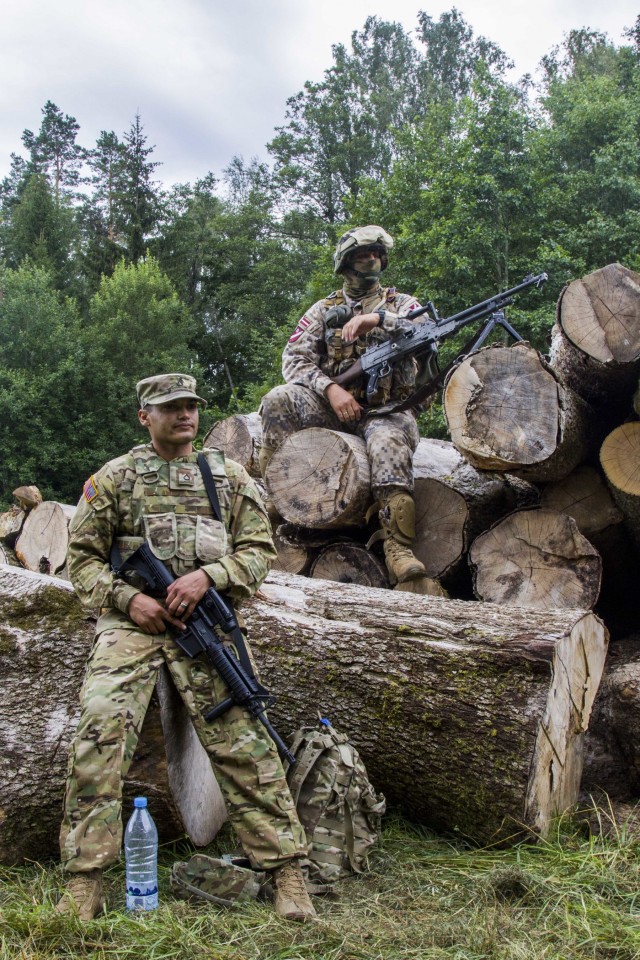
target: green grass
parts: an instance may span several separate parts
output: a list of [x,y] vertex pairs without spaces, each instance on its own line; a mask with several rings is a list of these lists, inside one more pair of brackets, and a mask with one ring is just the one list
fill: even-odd
[[[277,919],[269,904],[255,902],[227,910],[203,902],[192,904],[174,899],[168,886],[171,863],[188,855],[186,848],[163,849],[160,868],[161,908],[152,914],[135,916],[125,914],[123,865],[116,865],[107,872],[108,912],[89,924],[58,916],[53,910],[63,878],[57,865],[0,868],[0,960],[61,960],[65,958],[186,960],[440,960],[635,960],[640,957],[640,841],[637,833],[622,827],[589,834],[578,821],[560,823],[552,840],[502,849],[477,849],[444,840],[406,822],[387,817],[382,844],[372,857],[370,873],[342,881],[336,897],[315,899],[319,920],[304,926]],[[218,846],[232,849],[228,834]]]

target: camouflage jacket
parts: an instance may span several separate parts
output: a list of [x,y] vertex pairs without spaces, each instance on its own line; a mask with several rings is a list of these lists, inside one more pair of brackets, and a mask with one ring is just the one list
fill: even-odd
[[89,611],[107,607],[126,613],[130,599],[141,587],[114,575],[108,562],[114,538],[125,559],[145,538],[154,552],[178,577],[199,567],[205,570],[218,590],[225,591],[234,601],[252,595],[263,581],[276,554],[268,518],[256,486],[243,467],[214,450],[204,450],[216,483],[223,523],[215,519],[196,460],[197,452],[167,463],[149,444],[133,448],[128,454],[109,462],[87,481],[71,525],[68,558],[69,576],[83,607]]
[[[286,382],[305,386],[323,396],[333,377],[347,369],[367,348],[392,338],[411,327],[411,322],[400,318],[399,314],[405,314],[421,305],[414,297],[398,292],[393,288],[380,288],[380,302],[373,309],[384,309],[383,324],[349,344],[342,342],[340,328],[329,328],[325,321],[326,312],[334,305],[347,304],[353,306],[355,314],[361,309],[359,303],[351,299],[344,290],[334,292],[328,297],[315,303],[302,317],[284,350],[282,372]],[[417,366],[413,359],[409,358],[396,366],[392,374],[381,383],[381,394],[376,402],[381,404],[391,400],[403,399],[414,391]],[[363,396],[363,383],[347,388],[357,397]]]

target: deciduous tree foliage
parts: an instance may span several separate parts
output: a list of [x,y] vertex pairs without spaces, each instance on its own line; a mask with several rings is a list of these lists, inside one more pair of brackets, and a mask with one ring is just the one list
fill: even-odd
[[[546,270],[551,277],[545,289],[520,300],[509,316],[520,332],[544,350],[555,300],[564,283],[615,260],[640,270],[640,16],[620,46],[586,27],[572,31],[542,59],[541,83],[526,77],[517,84],[507,78],[508,55],[489,39],[481,37],[454,7],[436,18],[422,11],[411,33],[395,22],[369,17],[347,44],[336,44],[322,81],[309,83],[287,101],[285,120],[267,146],[271,162],[233,157],[221,181],[208,172],[194,182],[163,189],[155,179],[158,164],[139,115],[122,135],[103,130],[94,146],[81,145],[78,122],[49,99],[43,107],[40,130],[23,132],[24,156],[11,156],[9,173],[0,184],[0,499],[20,483],[37,482],[46,495],[74,501],[87,473],[141,438],[131,389],[137,379],[169,368],[196,372],[215,416],[257,408],[262,393],[280,381],[280,352],[305,307],[339,284],[332,272],[331,245],[345,229],[359,223],[381,223],[397,241],[384,281],[435,302],[444,317],[520,281],[527,272]],[[444,428],[437,406],[421,426],[429,434],[441,435]]]

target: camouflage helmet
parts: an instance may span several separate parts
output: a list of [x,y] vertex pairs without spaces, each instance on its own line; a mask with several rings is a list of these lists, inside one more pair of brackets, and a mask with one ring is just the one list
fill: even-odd
[[387,266],[387,255],[394,242],[390,235],[380,226],[369,225],[348,230],[338,241],[334,255],[334,273],[342,273],[346,265],[345,261],[358,248],[378,245],[382,248],[381,253],[382,267],[383,271]]

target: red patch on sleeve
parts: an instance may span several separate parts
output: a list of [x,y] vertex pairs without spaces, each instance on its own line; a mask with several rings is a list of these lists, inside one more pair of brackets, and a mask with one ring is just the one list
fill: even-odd
[[309,326],[312,321],[305,315],[299,322],[294,332],[290,338],[288,343],[295,343],[302,335]]

